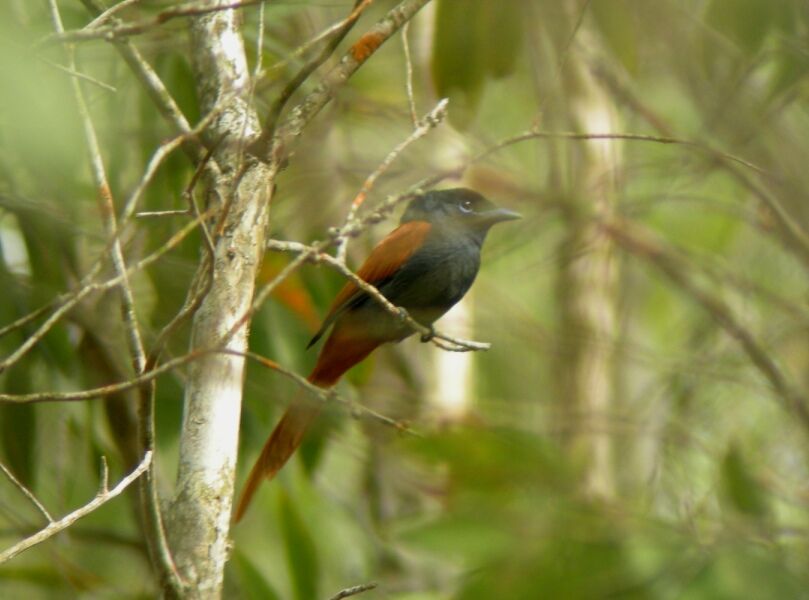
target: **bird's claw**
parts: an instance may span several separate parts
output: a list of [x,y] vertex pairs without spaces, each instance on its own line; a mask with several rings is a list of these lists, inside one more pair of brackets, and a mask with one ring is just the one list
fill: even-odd
[[422,343],[426,343],[431,341],[435,336],[435,331],[433,327],[429,325],[429,331],[421,335],[420,340]]

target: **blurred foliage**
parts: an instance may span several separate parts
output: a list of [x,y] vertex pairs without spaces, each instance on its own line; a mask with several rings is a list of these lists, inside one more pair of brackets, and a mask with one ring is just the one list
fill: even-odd
[[[725,304],[801,394],[809,394],[807,257],[800,245],[809,226],[809,117],[807,106],[809,8],[800,0],[509,0],[434,0],[410,26],[418,113],[449,96],[450,121],[406,151],[376,185],[370,203],[463,161],[499,140],[537,127],[545,131],[622,131],[687,139],[704,147],[623,140],[612,144],[614,172],[586,178],[596,144],[558,139],[529,140],[500,149],[465,171],[463,183],[526,215],[522,222],[492,233],[474,292],[474,338],[493,342],[492,351],[473,357],[473,388],[464,419],[452,420],[431,402],[436,353],[414,339],[379,351],[339,385],[340,393],[414,427],[420,438],[357,419],[336,407],[233,533],[235,548],[227,573],[226,597],[313,600],[370,580],[380,585],[359,598],[409,600],[521,598],[802,598],[809,595],[808,431],[719,323],[636,247],[617,247],[616,329],[608,339],[565,329],[559,316],[573,299],[557,282],[587,244],[569,246],[569,231],[592,217],[593,182],[612,176],[611,213],[651,234],[678,257],[688,279]],[[52,30],[46,4],[7,0],[0,7],[0,328],[70,291],[107,251],[62,45],[37,45]],[[273,199],[272,236],[292,240],[324,239],[328,227],[339,224],[363,180],[410,131],[402,44],[394,37],[373,56],[304,134]],[[87,403],[0,406],[0,460],[58,516],[94,497],[102,454],[115,481],[132,466],[126,435],[130,394]],[[46,543],[0,566],[0,598],[153,597],[156,590],[139,526],[134,489]],[[115,295],[91,294],[0,379],[3,393],[79,389],[121,380],[131,374]],[[136,185],[156,147],[174,134],[111,45],[100,41],[77,44],[77,59],[92,112],[118,208]],[[306,267],[287,280],[252,323],[251,349],[303,374],[315,359],[305,346],[342,280],[326,268]],[[265,4],[264,75],[257,84],[256,100],[262,114],[306,58],[292,50],[348,14],[353,3],[296,1]],[[202,251],[197,232],[132,280],[146,346],[182,306]],[[558,391],[568,350],[583,341],[609,350],[614,361],[607,384],[614,399],[607,413],[579,419],[559,410],[570,400]],[[131,39],[163,79],[191,123],[200,118],[184,20],[175,19]],[[240,481],[284,405],[298,393],[291,381],[250,362],[246,378]],[[157,380],[158,472],[166,498],[171,496],[185,373],[180,370]],[[0,543],[4,549],[44,525],[42,516],[4,476],[0,480]],[[179,151],[161,167],[140,209],[180,210],[195,166]],[[613,494],[593,497],[582,483],[592,465],[564,442],[571,431],[609,439]],[[137,219],[124,236],[130,264],[160,248],[188,219],[173,216]],[[0,337],[0,357],[8,357],[47,317],[42,316]],[[355,266],[387,229],[387,222],[350,244],[349,259]],[[394,0],[378,0],[337,51],[342,53]],[[59,1],[67,28],[80,28],[92,20],[80,3]],[[118,14],[128,22],[151,18],[168,3],[142,1]],[[248,54],[255,65],[258,9],[242,10]],[[581,123],[582,105],[615,119],[597,130]],[[267,282],[289,262],[287,256],[268,255],[259,278]],[[165,355],[180,356],[188,347],[188,326],[173,335]],[[773,198],[801,237],[791,239],[765,202]],[[703,148],[749,160],[757,169],[719,158]]]

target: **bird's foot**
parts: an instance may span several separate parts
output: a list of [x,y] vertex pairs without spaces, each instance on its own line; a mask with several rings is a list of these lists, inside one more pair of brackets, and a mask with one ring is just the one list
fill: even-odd
[[426,343],[431,341],[435,336],[435,332],[434,328],[430,325],[429,327],[429,331],[427,333],[423,333],[420,338],[421,343]]

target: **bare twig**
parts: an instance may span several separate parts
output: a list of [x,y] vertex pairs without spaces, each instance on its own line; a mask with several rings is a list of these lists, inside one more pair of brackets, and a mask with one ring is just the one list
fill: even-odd
[[176,210],[146,211],[143,211],[135,213],[135,218],[171,217],[182,216],[186,217],[191,216],[191,211],[188,209],[178,209]]
[[[178,132],[187,133],[191,128],[187,120],[174,99],[159,77],[140,53],[128,39],[118,39],[113,41],[113,45],[128,65],[135,76],[144,88],[160,113]],[[205,152],[204,143],[195,137],[189,137],[183,147],[184,151],[194,160],[200,161]],[[103,14],[104,8],[98,0],[81,0],[90,13],[97,16]],[[217,169],[216,163],[212,163],[210,168]],[[111,17],[114,23],[118,22],[116,17]]]
[[94,511],[123,492],[128,486],[145,472],[151,464],[152,458],[152,453],[147,453],[139,464],[130,474],[125,477],[112,489],[107,489],[106,477],[102,477],[102,482],[99,491],[93,500],[62,518],[56,521],[50,520],[49,525],[35,534],[21,541],[0,554],[0,565],[30,548],[52,537],[70,526],[78,520]]
[[308,50],[321,41],[328,38],[338,33],[350,20],[354,20],[356,10],[365,10],[361,5],[357,5],[355,9],[344,19],[333,24],[328,27],[299,46],[288,54],[284,59],[278,61],[267,68],[267,71],[276,71],[286,66],[293,60],[305,54]]
[[[366,199],[378,179],[407,147],[427,134],[446,117],[447,112],[448,98],[439,101],[435,107],[425,115],[423,119],[417,122],[417,126],[409,136],[392,150],[380,164],[365,180],[359,192],[353,200],[345,221],[346,224],[353,222],[359,209]],[[337,257],[340,261],[344,261],[347,248],[348,236],[344,236],[338,241]]]
[[44,506],[28,488],[14,476],[14,475],[4,464],[0,462],[0,468],[6,476],[31,502],[50,524],[53,522],[53,518]]
[[165,10],[150,19],[122,25],[105,27],[86,27],[81,29],[69,31],[60,31],[45,37],[36,45],[43,45],[59,43],[71,43],[97,40],[112,41],[146,33],[174,19],[199,16],[216,12],[244,8],[259,4],[265,0],[242,0],[218,5],[211,5],[204,2],[188,2]]
[[406,68],[406,90],[411,118],[414,128],[418,128],[419,124],[414,93],[413,78],[413,67],[410,50],[409,40],[408,36],[410,23],[409,20],[403,27],[401,32]]
[[83,28],[89,30],[99,27],[103,23],[113,17],[117,13],[126,8],[135,4],[142,2],[144,0],[121,0],[121,1],[101,13]]
[[118,383],[72,392],[56,392],[50,391],[19,394],[0,393],[0,404],[24,404],[54,402],[77,402],[90,400],[131,390],[155,379],[160,376],[214,351],[197,350],[186,354],[166,362],[159,366],[140,375]]
[[308,79],[310,75],[330,57],[336,48],[353,27],[365,9],[370,5],[373,0],[356,0],[355,5],[349,16],[344,19],[330,36],[331,38],[320,53],[303,65],[296,75],[292,77],[273,103],[266,118],[262,134],[256,144],[260,154],[266,154],[268,145],[273,137],[282,111],[296,90]]
[[376,588],[378,584],[373,582],[355,586],[342,590],[330,598],[329,600],[342,600],[349,597],[357,595]]
[[602,223],[603,230],[625,249],[647,260],[660,270],[707,311],[716,322],[732,337],[737,340],[752,363],[769,382],[785,409],[795,414],[801,421],[805,428],[809,431],[809,402],[799,390],[792,385],[765,348],[763,348],[755,337],[737,318],[729,307],[719,298],[711,294],[699,286],[687,275],[688,269],[675,254],[665,247],[661,241],[655,239],[637,226],[624,222]]
[[531,139],[564,139],[584,141],[595,140],[621,140],[686,146],[697,149],[715,158],[739,164],[761,175],[773,177],[770,172],[741,157],[714,149],[708,145],[700,142],[673,137],[628,133],[588,133],[566,132],[552,132],[536,130],[531,130],[507,138],[493,145],[474,157],[473,161],[477,162],[506,147]]
[[[18,361],[33,347],[43,339],[47,332],[83,299],[93,292],[104,291],[121,285],[123,277],[119,274],[110,279],[102,282],[91,282],[92,277],[87,277],[80,284],[75,291],[61,295],[47,305],[38,309],[0,330],[0,334],[4,335],[15,329],[23,326],[54,307],[54,312],[32,333],[28,335],[22,344],[11,354],[0,362],[0,374]],[[188,223],[176,233],[156,251],[127,268],[127,276],[143,270],[154,263],[167,253],[178,246],[198,225],[203,220],[213,214],[213,207],[197,218]],[[97,274],[98,269],[94,269],[89,275]]]
[[386,41],[417,13],[430,0],[402,0],[355,42],[339,63],[324,76],[319,85],[298,104],[279,125],[272,140],[266,128],[258,146],[260,156],[281,162],[288,150],[288,146],[301,134],[305,127],[324,106],[330,101],[346,82],[378,49]]
[[46,64],[69,75],[80,79],[107,91],[117,93],[118,89],[113,86],[88,75],[71,68],[42,57],[40,59]]
[[344,406],[353,417],[365,416],[382,424],[403,432],[418,436],[419,434],[414,431],[406,424],[386,416],[367,407],[344,398],[333,389],[327,389],[316,386],[303,376],[283,367],[276,362],[253,352],[242,352],[225,349],[221,353],[245,357],[252,360],[293,380],[300,386],[319,399],[323,403],[334,401]]
[[[165,159],[190,138],[200,136],[210,124],[221,112],[230,101],[230,97],[223,97],[219,103],[201,119],[194,128],[179,134],[172,139],[162,143],[154,153],[149,161],[143,174],[124,205],[120,220],[120,230],[128,223],[136,213],[138,203],[142,195],[152,180],[159,167]],[[205,166],[205,160],[200,165]]]
[[[129,284],[123,252],[118,235],[114,206],[97,136],[83,92],[78,81],[74,77],[71,81],[75,98],[82,123],[90,157],[91,169],[98,194],[102,219],[108,239],[113,240],[111,251],[111,259],[115,273],[121,277],[120,298],[127,340],[135,371],[140,373],[145,363],[145,354],[138,327],[133,294]],[[57,33],[63,33],[64,29],[56,0],[49,0],[51,16]],[[69,68],[76,70],[73,46],[66,47]]]

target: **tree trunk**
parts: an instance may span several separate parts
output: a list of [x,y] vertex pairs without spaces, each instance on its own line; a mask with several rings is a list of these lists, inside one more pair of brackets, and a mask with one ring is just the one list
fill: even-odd
[[[217,145],[214,157],[220,172],[218,179],[208,178],[209,203],[218,203],[227,211],[216,235],[211,288],[195,315],[192,331],[192,349],[225,348],[239,352],[247,350],[249,319],[244,318],[251,305],[257,271],[263,255],[274,171],[271,166],[255,161],[243,165],[245,144],[259,135],[258,120],[247,93],[250,78],[236,11],[224,10],[196,18],[190,28],[195,75],[204,112],[224,103],[224,108],[210,129],[208,143]],[[185,394],[185,405],[176,493],[170,511],[169,538],[178,572],[188,587],[188,598],[216,598],[220,596],[227,553],[244,372],[244,357],[211,352],[191,364]],[[202,270],[210,266],[208,261],[202,261]]]
[[[583,490],[589,495],[609,498],[614,492],[614,478],[609,420],[612,405],[613,377],[613,346],[616,329],[616,286],[617,272],[612,242],[599,229],[596,221],[609,215],[612,209],[616,175],[620,166],[620,149],[614,140],[593,140],[586,143],[575,165],[574,203],[570,212],[568,236],[564,243],[566,250],[558,282],[560,295],[562,352],[559,373],[566,439],[573,454],[584,466]],[[570,115],[578,130],[590,132],[619,131],[616,113],[609,97],[600,87],[584,61],[575,61],[571,56],[570,67],[572,75],[569,83]]]

